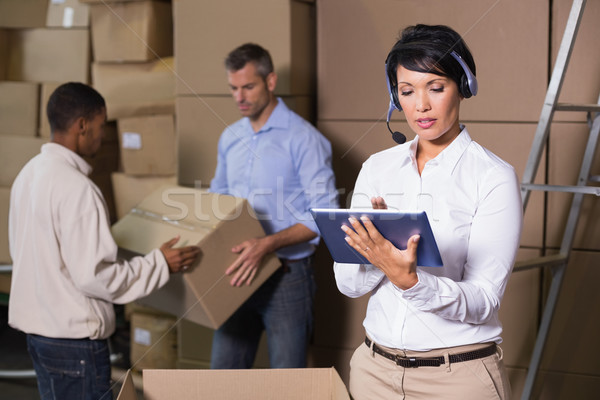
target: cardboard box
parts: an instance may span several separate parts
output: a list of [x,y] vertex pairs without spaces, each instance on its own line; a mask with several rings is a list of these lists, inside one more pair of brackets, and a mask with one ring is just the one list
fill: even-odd
[[88,27],[90,19],[90,8],[88,4],[83,4],[77,0],[51,0],[48,9],[46,23],[46,27],[59,27],[63,28],[80,27]]
[[170,176],[176,174],[176,139],[173,115],[156,115],[150,116],[123,118],[117,121],[119,132],[121,161],[124,172],[129,175],[151,175]]
[[128,213],[139,203],[146,197],[159,188],[166,185],[176,185],[176,176],[160,177],[142,176],[144,177],[129,176],[124,173],[116,172],[111,175],[115,200],[116,214],[118,219],[122,218]]
[[[9,248],[8,233],[8,220],[10,200],[10,187],[0,187],[0,264],[12,264]],[[0,272],[0,278],[2,275]]]
[[266,256],[251,286],[233,287],[229,284],[230,278],[224,272],[238,256],[230,251],[233,246],[249,238],[264,236],[264,232],[253,211],[245,199],[211,193],[203,190],[172,186],[158,189],[140,203],[126,216],[117,222],[112,228],[113,237],[120,248],[139,254],[146,254],[179,234],[181,246],[197,244],[203,253],[189,271],[183,274],[172,274],[169,282],[161,289],[137,302],[185,318],[207,327],[217,328],[281,265],[274,254]]
[[[78,0],[82,3],[93,4],[101,4],[99,3],[105,4],[124,3],[143,1],[141,0]],[[159,0],[162,1],[171,1],[169,0]]]
[[[194,400],[204,398],[219,400],[233,399],[244,400],[263,399],[310,400],[351,400],[346,387],[334,368],[307,368],[303,369],[259,369],[237,370],[147,370],[143,371],[143,390],[145,399],[164,400],[176,398],[180,400]],[[119,394],[116,400],[133,400],[137,399],[130,370],[128,371]]]
[[[503,327],[502,337],[503,341],[500,345],[504,354],[504,364],[511,367],[528,368],[538,331],[540,316],[540,299],[542,295],[541,274],[541,269],[538,268],[511,273],[498,315]],[[520,248],[517,254],[517,260],[522,261],[540,257],[541,249]]]
[[[598,37],[598,26],[597,22],[600,18],[600,1],[587,1],[574,45],[559,98],[560,102],[577,104],[598,103],[600,92],[600,53],[589,50],[597,47]],[[560,46],[573,1],[553,1],[552,5],[551,50],[551,64],[554,65]],[[586,113],[580,112],[558,112],[554,116],[554,121],[586,121]]]
[[[177,172],[179,184],[187,186],[202,187],[208,187],[216,169],[218,141],[226,126],[240,119],[241,116],[231,96],[177,96],[176,101],[176,119],[178,163]],[[286,96],[282,98],[288,107],[310,121],[311,112],[313,104],[309,96]]]
[[0,80],[5,80],[6,78],[8,63],[7,65],[9,46],[9,31],[5,29],[0,29]]
[[61,83],[51,82],[45,82],[40,84],[40,96],[39,105],[40,103],[39,125],[38,132],[40,137],[51,139],[51,131],[46,111],[47,105],[49,98],[56,88],[61,85]]
[[18,174],[25,164],[33,157],[40,153],[41,146],[46,143],[45,139],[29,137],[11,136],[6,136],[0,135],[0,160],[2,160],[2,168],[0,168],[0,187],[10,187]]
[[[566,123],[557,122],[552,124],[550,128],[548,172],[548,183],[554,185],[576,185],[591,129],[587,124],[574,122]],[[600,203],[599,198],[593,195],[585,195],[582,202],[577,227],[574,234],[573,247],[582,250],[600,250],[600,226],[597,222],[600,217]],[[556,248],[560,247],[570,211],[573,195],[568,193],[550,192],[548,196],[546,220],[546,246]],[[598,175],[600,170],[600,148],[597,147],[590,175]]]
[[170,369],[175,368],[177,357],[177,339],[176,318],[168,315],[147,314],[140,312],[134,312],[131,316],[131,342],[130,359],[133,370],[141,371],[145,369]]
[[0,293],[5,293],[9,294],[10,293],[11,283],[11,278],[12,274],[4,273],[0,273]]
[[14,135],[34,137],[37,135],[37,131],[39,110],[39,86],[37,83],[4,81],[0,83],[0,134],[7,135]]
[[189,362],[203,362],[210,367],[213,334],[213,330],[204,326],[196,324],[183,318],[178,324],[177,334],[178,336],[177,342],[178,360],[185,360]]
[[[389,102],[384,71],[385,59],[403,28],[417,23],[449,25],[463,36],[474,56],[479,87],[478,95],[461,103],[461,119],[484,121],[538,121],[547,86],[549,14],[549,2],[545,0],[522,1],[511,0],[495,3],[466,0],[439,2],[434,0],[414,1],[379,0],[330,0],[316,2],[318,19],[317,58],[319,120],[385,120]],[[396,119],[404,119],[404,114],[396,112],[392,115]],[[509,30],[506,21],[511,21]]]
[[13,28],[36,28],[45,26],[48,6],[48,0],[0,0],[0,27]]
[[173,55],[173,21],[170,3],[157,1],[139,1],[107,4],[91,4],[91,26],[94,60],[98,62],[126,62],[147,61]]
[[206,95],[224,95],[229,93],[224,61],[228,53],[235,48],[247,42],[253,42],[261,45],[270,52],[278,78],[276,93],[287,95],[309,95],[315,93],[315,21],[314,4],[291,0],[263,0],[249,2],[245,0],[232,0],[225,2],[211,2],[191,0],[179,0],[173,2],[175,21],[175,45],[176,69],[178,77],[177,88],[177,95],[201,94]]
[[[598,300],[598,288],[597,284],[600,279],[600,253],[593,251],[572,251],[565,273],[554,313],[553,321],[548,334],[544,355],[541,361],[540,370],[546,370],[557,371],[571,375],[594,376],[598,378],[600,374],[598,364],[592,355],[600,353],[600,345],[597,341],[597,334],[600,330],[600,320],[596,318],[595,311]],[[568,352],[563,351],[568,342],[570,343]],[[546,284],[549,285],[550,280],[546,279]]]
[[75,81],[85,83],[89,83],[89,68],[90,56],[89,31],[85,29],[37,29],[15,30],[10,31],[7,79],[18,81],[53,82],[60,82]]
[[173,58],[166,58],[155,61],[144,63],[92,63],[92,76],[93,86],[104,96],[107,106],[107,112],[109,120],[127,117],[157,114],[174,114],[175,102],[175,76],[173,70]]

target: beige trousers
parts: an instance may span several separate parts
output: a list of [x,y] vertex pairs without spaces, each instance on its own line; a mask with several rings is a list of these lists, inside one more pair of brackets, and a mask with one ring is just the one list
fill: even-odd
[[[435,400],[462,400],[466,399],[481,400],[493,399],[510,400],[510,384],[502,360],[500,347],[496,354],[480,359],[450,364],[448,362],[438,367],[403,368],[392,361],[374,352],[363,342],[355,351],[350,363],[350,392],[354,400],[372,400],[399,399],[414,400],[418,399]],[[444,349],[439,349],[426,352],[405,352],[377,345],[381,348],[391,353],[399,354],[406,357],[435,357],[472,351],[489,346],[489,344],[478,344]]]

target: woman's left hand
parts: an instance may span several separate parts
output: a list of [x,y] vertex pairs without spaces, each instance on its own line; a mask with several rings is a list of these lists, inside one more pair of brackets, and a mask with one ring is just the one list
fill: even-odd
[[389,241],[382,236],[370,220],[366,217],[361,217],[361,222],[352,217],[348,219],[353,228],[343,225],[342,229],[346,234],[346,241],[373,265],[382,271],[388,278],[391,282],[401,289],[405,290],[414,286],[418,281],[416,270],[416,253],[420,235],[415,235],[411,236],[408,241],[406,250],[401,250],[397,248]]

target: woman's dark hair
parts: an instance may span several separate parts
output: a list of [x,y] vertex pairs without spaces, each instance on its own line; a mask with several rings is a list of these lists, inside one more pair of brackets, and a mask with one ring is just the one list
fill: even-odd
[[274,71],[272,60],[268,51],[257,44],[247,43],[242,45],[230,52],[225,60],[225,66],[228,71],[237,71],[243,68],[249,62],[254,62],[256,66],[258,74],[265,80],[269,74]]
[[46,111],[52,133],[66,131],[76,119],[83,117],[87,120],[91,119],[106,107],[104,98],[93,88],[85,84],[74,82],[69,82],[58,87],[51,95],[47,103]]
[[459,34],[450,27],[442,25],[430,25],[418,24],[404,29],[399,40],[395,44],[388,55],[386,62],[386,72],[390,81],[390,85],[393,91],[397,86],[397,69],[399,65],[409,70],[418,72],[431,73],[449,78],[455,81],[462,93],[464,71],[460,64],[451,54],[454,51],[465,61],[472,73],[476,75],[476,67],[471,52]]

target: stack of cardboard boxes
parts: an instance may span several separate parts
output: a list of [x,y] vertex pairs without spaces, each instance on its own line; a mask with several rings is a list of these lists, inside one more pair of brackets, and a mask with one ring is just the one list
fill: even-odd
[[113,1],[81,0],[90,4],[91,37],[93,60],[91,68],[92,84],[105,98],[107,105],[107,119],[116,123],[118,134],[116,154],[120,154],[121,171],[112,173],[112,184],[115,197],[116,219],[123,217],[130,209],[158,186],[168,183],[174,183],[175,167],[174,92],[172,25],[171,3],[167,1]]
[[314,3],[309,1],[289,0],[273,0],[255,1],[235,0],[224,2],[203,2],[191,0],[174,1],[175,41],[177,135],[178,139],[178,184],[197,187],[208,186],[214,174],[217,156],[217,142],[224,128],[241,117],[230,94],[224,63],[227,54],[236,47],[248,42],[258,43],[271,53],[278,78],[276,94],[282,97],[288,106],[302,116],[312,121],[315,90],[315,24]]
[[[123,217],[149,194],[162,185],[175,183],[176,152],[175,146],[174,88],[173,59],[173,27],[170,1],[129,0],[111,1],[82,0],[83,4],[89,2],[91,39],[93,60],[91,67],[92,85],[104,96],[107,106],[107,118],[113,134],[104,140],[113,144],[111,154],[120,160],[119,167],[111,170],[107,178],[114,194],[115,213],[113,222]],[[146,368],[175,368],[176,338],[175,319],[172,315],[152,309],[130,304],[125,311],[131,325],[131,349],[130,358],[133,368],[140,371]]]
[[[89,35],[87,20],[87,7],[74,0],[68,0],[60,2],[40,0],[10,1],[0,0],[0,162],[2,166],[0,176],[0,264],[11,264],[7,233],[10,187],[21,168],[34,156],[39,153],[41,145],[50,137],[49,128],[45,115],[45,99],[52,88],[65,81],[77,81],[88,82],[89,70]],[[9,284],[7,275],[0,275],[0,289],[8,292]]]

